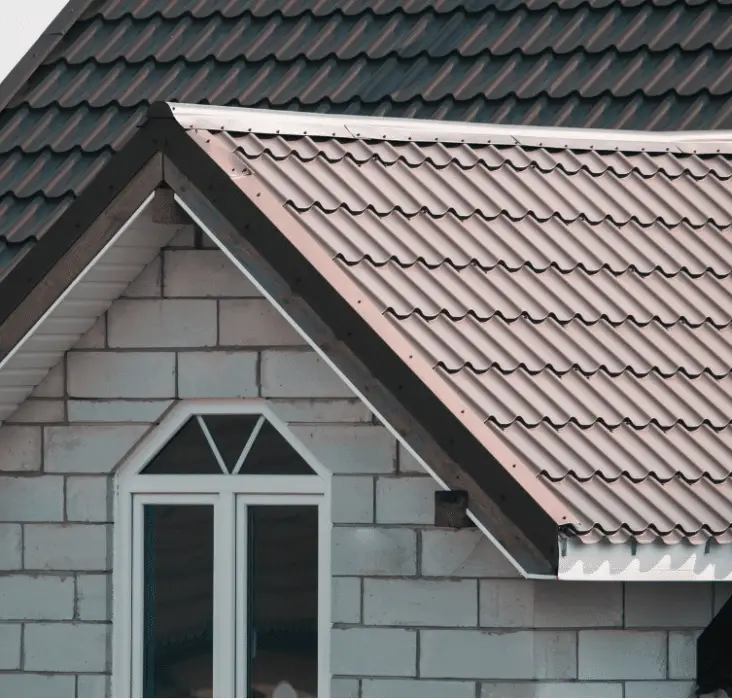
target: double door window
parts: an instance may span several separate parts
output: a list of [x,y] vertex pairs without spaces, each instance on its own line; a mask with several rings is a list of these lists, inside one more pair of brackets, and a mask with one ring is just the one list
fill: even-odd
[[115,618],[116,659],[122,676],[115,691],[142,697],[311,697],[328,694],[329,574],[328,547],[320,544],[329,540],[327,481],[283,435],[284,430],[265,415],[192,415],[169,441],[137,472],[120,478],[118,526],[126,529],[131,564],[116,575],[115,584],[123,583],[116,615],[129,620],[128,634],[120,633]]

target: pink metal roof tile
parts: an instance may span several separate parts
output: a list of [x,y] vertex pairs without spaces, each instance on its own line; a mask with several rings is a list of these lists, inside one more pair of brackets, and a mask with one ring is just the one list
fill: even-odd
[[640,376],[653,372],[668,376],[679,372],[694,377],[705,373],[721,379],[728,374],[732,365],[732,325],[719,329],[707,323],[695,328],[683,323],[666,327],[655,321],[643,326],[628,321],[615,326],[602,319],[591,326],[578,319],[562,324],[551,318],[536,323],[524,317],[509,322],[496,315],[483,321],[469,315],[454,322],[444,314],[428,319],[416,314],[400,319],[390,314],[393,323],[405,333],[434,365],[438,365],[451,372],[459,371],[467,365],[479,373],[494,368],[506,373],[522,368],[533,374],[548,368],[560,375],[576,369],[585,375],[603,371],[614,376],[627,372]]
[[497,313],[509,321],[523,316],[537,322],[551,317],[563,323],[578,319],[590,324],[604,319],[616,325],[629,320],[641,325],[656,320],[668,326],[680,322],[696,325],[708,322],[723,327],[732,321],[732,277],[719,278],[709,275],[693,278],[683,273],[669,277],[659,273],[643,275],[631,271],[615,275],[604,269],[590,275],[579,268],[563,274],[554,267],[538,273],[527,267],[512,271],[501,265],[485,270],[473,264],[460,270],[447,263],[432,269],[421,263],[406,267],[391,262],[378,267],[365,260],[360,264],[343,265],[379,307],[403,318],[417,312],[428,319],[443,313],[454,319],[469,315],[486,320]]
[[461,220],[451,213],[437,219],[424,211],[409,218],[397,211],[381,217],[369,209],[355,216],[343,208],[329,213],[317,207],[297,214],[314,236],[335,255],[350,263],[358,263],[365,256],[378,265],[393,260],[408,266],[420,260],[432,268],[448,261],[458,268],[479,261],[486,268],[502,263],[511,270],[526,265],[542,271],[551,266],[566,273],[579,266],[591,273],[605,268],[616,274],[632,268],[643,275],[656,270],[670,276],[684,270],[695,277],[711,271],[716,277],[732,273],[732,227],[720,229],[711,224],[696,229],[686,224],[668,228],[660,222],[644,227],[632,221],[619,227],[607,220],[594,225],[582,220],[566,223],[555,217],[543,222],[529,216],[515,221],[503,215],[488,220],[477,214]]
[[337,267],[351,305],[383,314],[391,328],[387,341],[401,348],[405,363],[426,363],[437,394],[456,414],[472,416],[471,430],[486,432],[482,439],[521,463],[548,495],[573,515],[575,535],[583,540],[693,542],[732,540],[732,160],[710,148],[667,148],[649,141],[634,148],[562,142],[556,133],[540,146],[508,141],[504,132],[458,143],[434,143],[424,123],[414,122],[407,142],[403,134],[347,138],[282,131],[276,136],[256,132],[195,132],[198,142],[217,141],[234,169],[247,167],[301,225],[302,245],[317,243]]
[[732,460],[732,425],[718,431],[706,425],[692,432],[680,425],[664,430],[653,424],[639,430],[625,423],[612,429],[598,423],[584,429],[572,423],[557,429],[545,423],[531,428],[519,422],[503,427],[492,422],[487,425],[497,438],[503,441],[526,460],[539,473],[548,480],[559,483],[569,475],[582,482],[597,478],[612,481],[624,476],[636,483],[652,478],[662,482],[678,479],[692,483],[703,478],[720,483],[729,480]]
[[[587,428],[599,422],[611,428],[626,424],[639,429],[654,424],[664,429],[679,425],[692,429],[707,425],[718,429],[727,427],[732,420],[732,375],[718,381],[706,374],[692,380],[680,373],[665,379],[654,373],[639,378],[626,372],[614,378],[603,372],[588,376],[575,371],[559,376],[548,370],[533,375],[521,369],[507,374],[495,369],[480,373],[465,369],[448,375],[456,389],[470,407],[484,420],[506,426],[519,421],[531,427],[545,421],[556,428],[571,423]],[[445,370],[437,369],[440,374],[447,374]]]

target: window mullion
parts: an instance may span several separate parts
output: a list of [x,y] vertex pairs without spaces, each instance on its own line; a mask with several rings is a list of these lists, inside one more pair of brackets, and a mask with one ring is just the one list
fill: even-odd
[[235,493],[221,493],[217,505],[214,539],[214,697],[235,697],[235,680],[234,676],[235,656],[235,573],[236,544],[235,540],[236,498]]
[[248,508],[243,498],[237,496],[236,505],[236,557],[235,561],[236,593],[236,615],[235,619],[236,635],[235,655],[236,681],[236,697],[248,697],[248,678],[249,666],[248,661],[249,655],[247,633],[248,607],[248,527]]

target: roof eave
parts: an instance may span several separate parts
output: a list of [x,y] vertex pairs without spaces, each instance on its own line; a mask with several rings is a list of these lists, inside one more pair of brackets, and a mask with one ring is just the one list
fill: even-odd
[[732,581],[732,547],[718,544],[712,540],[699,544],[684,541],[671,545],[665,543],[660,539],[646,543],[638,543],[631,539],[621,544],[602,541],[584,544],[579,538],[561,536],[558,569],[558,580],[584,581],[705,582]]

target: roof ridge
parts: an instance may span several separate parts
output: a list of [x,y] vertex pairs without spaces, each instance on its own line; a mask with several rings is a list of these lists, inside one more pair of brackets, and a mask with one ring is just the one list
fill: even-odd
[[334,138],[445,143],[496,144],[568,149],[652,152],[672,152],[680,154],[732,154],[732,131],[644,131],[592,129],[475,123],[406,118],[327,114],[239,107],[225,107],[169,102],[168,106],[177,122],[186,129],[195,129],[290,136],[309,136]]

